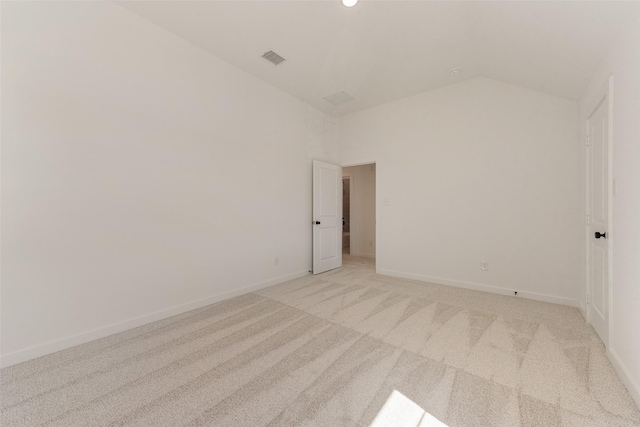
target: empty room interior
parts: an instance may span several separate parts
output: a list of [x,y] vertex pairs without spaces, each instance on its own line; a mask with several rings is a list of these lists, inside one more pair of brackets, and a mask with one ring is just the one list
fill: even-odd
[[14,426],[640,426],[640,1],[185,1],[1,1],[1,126],[0,425]]

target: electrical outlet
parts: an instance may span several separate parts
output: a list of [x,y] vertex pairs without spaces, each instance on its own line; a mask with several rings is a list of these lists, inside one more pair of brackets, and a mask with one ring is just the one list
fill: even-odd
[[486,261],[481,261],[481,270],[484,271],[488,271],[489,267],[489,263]]
[[275,257],[274,262],[274,264],[275,266],[279,265],[279,257]]

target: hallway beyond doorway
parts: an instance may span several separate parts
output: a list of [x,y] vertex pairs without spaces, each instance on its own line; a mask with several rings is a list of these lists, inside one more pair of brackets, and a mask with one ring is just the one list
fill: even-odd
[[[343,183],[343,218],[342,249],[343,255],[348,255],[369,258],[375,260],[376,254],[376,167],[375,163],[354,166],[343,167],[342,171]],[[371,261],[374,266],[376,261]]]

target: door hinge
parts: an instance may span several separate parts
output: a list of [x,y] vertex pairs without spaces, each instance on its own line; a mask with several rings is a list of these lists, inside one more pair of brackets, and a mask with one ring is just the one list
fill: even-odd
[[590,216],[588,213],[586,216],[586,225],[590,225]]
[[586,146],[589,147],[590,147],[590,136],[587,136],[586,139]]
[[590,304],[591,300],[590,299],[590,295],[588,292],[586,295],[586,303],[589,304]]

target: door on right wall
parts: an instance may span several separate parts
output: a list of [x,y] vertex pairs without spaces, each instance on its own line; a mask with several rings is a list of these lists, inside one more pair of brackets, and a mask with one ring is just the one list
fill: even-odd
[[610,90],[605,90],[597,105],[587,119],[588,173],[588,228],[587,233],[588,245],[587,249],[588,267],[587,319],[597,332],[604,344],[608,346],[609,292],[610,281],[609,272],[609,251],[610,237],[608,228],[609,224],[609,99]]

